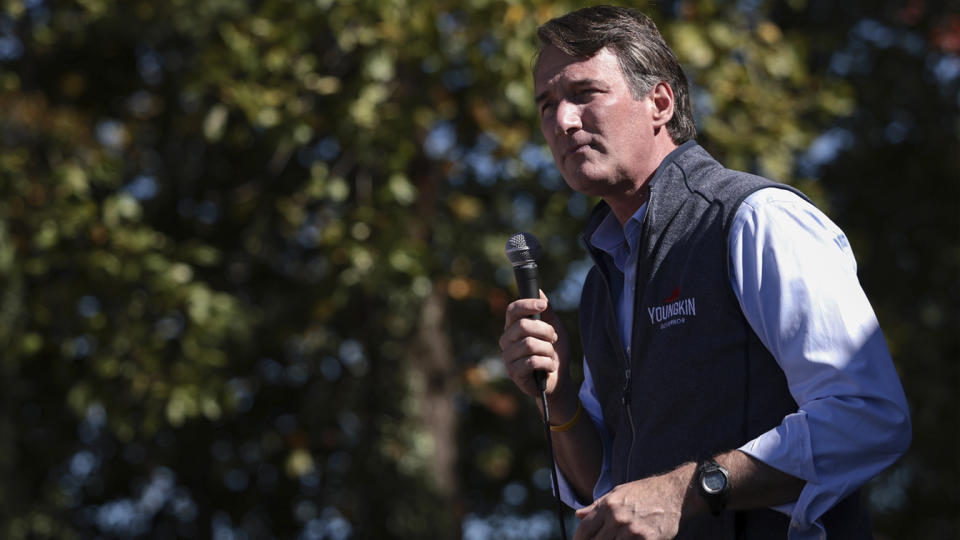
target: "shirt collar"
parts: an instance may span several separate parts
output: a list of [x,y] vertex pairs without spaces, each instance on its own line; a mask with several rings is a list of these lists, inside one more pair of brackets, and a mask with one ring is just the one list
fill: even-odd
[[613,211],[608,214],[590,237],[590,243],[593,247],[606,253],[612,257],[617,267],[622,271],[627,257],[632,252],[636,250],[638,244],[643,219],[648,203],[644,203],[631,217],[622,228]]

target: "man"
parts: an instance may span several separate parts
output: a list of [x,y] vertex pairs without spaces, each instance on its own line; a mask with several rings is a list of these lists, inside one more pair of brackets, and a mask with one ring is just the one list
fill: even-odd
[[[870,538],[869,522],[857,489],[897,459],[910,444],[910,426],[906,401],[874,313],[857,279],[855,261],[844,234],[798,192],[765,179],[723,168],[697,145],[686,80],[674,54],[648,17],[634,10],[601,6],[580,10],[546,23],[537,31],[542,46],[534,69],[535,95],[543,132],[565,181],[576,191],[601,198],[583,237],[595,264],[584,283],[580,311],[585,380],[578,390],[569,374],[570,355],[565,332],[544,297],[510,303],[500,344],[507,373],[526,394],[537,395],[533,371],[546,371],[552,433],[564,496],[581,520],[575,539],[598,538]],[[544,321],[528,318],[542,312]]]

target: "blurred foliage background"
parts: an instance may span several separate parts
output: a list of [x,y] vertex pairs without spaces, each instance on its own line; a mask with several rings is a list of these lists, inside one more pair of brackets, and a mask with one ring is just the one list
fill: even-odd
[[[570,192],[555,170],[537,128],[530,71],[536,25],[582,4],[540,0],[1,0],[0,44],[0,538],[28,538],[469,538],[550,538],[556,535],[540,417],[502,374],[497,345],[504,307],[515,294],[503,243],[516,230],[534,231],[545,246],[542,282],[571,328],[586,263],[578,233],[592,201]],[[791,183],[807,191],[848,233],[904,383],[915,417],[911,452],[866,489],[878,538],[954,538],[958,527],[958,331],[960,327],[960,12],[956,3],[925,0],[664,0],[633,3],[653,15],[689,72],[702,144],[728,165]]]

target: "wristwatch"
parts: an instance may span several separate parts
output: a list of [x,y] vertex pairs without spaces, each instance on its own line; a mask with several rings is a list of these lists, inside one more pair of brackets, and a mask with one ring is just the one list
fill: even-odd
[[711,458],[700,462],[698,466],[696,479],[698,491],[704,499],[713,515],[718,515],[726,508],[727,497],[730,487],[728,471]]

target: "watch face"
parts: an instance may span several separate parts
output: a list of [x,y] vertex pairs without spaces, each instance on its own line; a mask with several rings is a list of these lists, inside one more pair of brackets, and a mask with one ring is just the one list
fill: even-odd
[[704,474],[701,481],[705,491],[709,493],[718,493],[722,491],[726,484],[726,477],[719,471],[711,471]]

